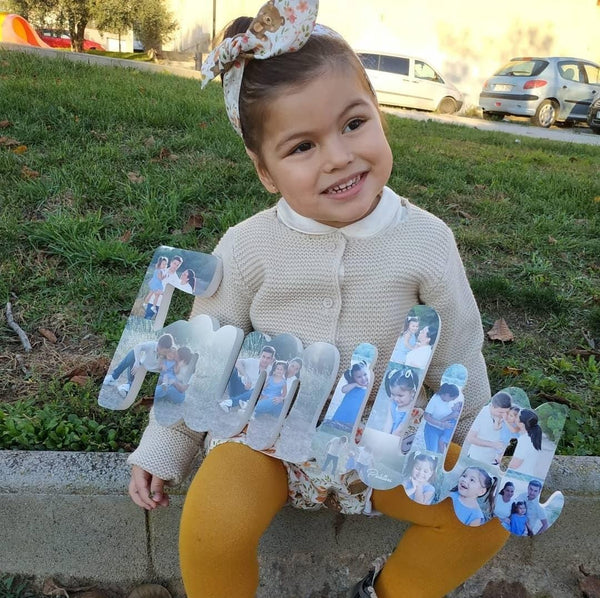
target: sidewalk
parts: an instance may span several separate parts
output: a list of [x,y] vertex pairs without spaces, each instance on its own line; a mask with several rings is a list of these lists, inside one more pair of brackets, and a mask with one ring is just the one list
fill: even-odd
[[[135,506],[126,494],[129,470],[125,454],[9,451],[0,451],[0,518],[3,541],[0,545],[0,574],[34,576],[39,581],[50,576],[67,585],[95,584],[116,589],[124,594],[137,584],[153,581],[165,585],[178,597],[183,596],[177,558],[178,524],[186,485],[171,492],[171,507],[148,514]],[[341,516],[327,510],[311,513],[285,508],[275,519],[260,543],[261,586],[257,598],[343,598],[350,586],[367,572],[370,562],[377,556],[391,551],[407,526],[385,517]],[[600,518],[600,457],[555,457],[544,491],[562,490],[566,498],[564,511],[551,529],[536,538],[511,538],[501,553],[458,590],[450,598],[480,598],[488,581],[520,581],[535,598],[581,598],[579,566],[596,575],[600,575],[598,522]]]

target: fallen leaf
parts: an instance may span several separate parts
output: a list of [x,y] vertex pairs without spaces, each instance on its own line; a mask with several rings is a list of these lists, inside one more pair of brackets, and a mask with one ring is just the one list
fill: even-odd
[[147,148],[150,148],[154,146],[155,144],[155,139],[153,136],[149,136],[144,142],[144,146]]
[[69,380],[77,385],[82,387],[86,385],[90,379],[89,377],[80,375],[76,375],[78,376],[72,376]]
[[8,128],[13,125],[12,124],[10,121],[6,120],[2,120],[1,122],[0,120],[0,129],[3,129]]
[[104,377],[108,369],[110,363],[107,357],[98,357],[100,358],[90,360],[71,369],[65,376],[66,379],[71,379],[75,377]]
[[492,340],[498,340],[502,342],[510,342],[514,340],[514,336],[512,332],[509,328],[504,318],[499,318],[501,319],[496,320],[492,328],[487,333],[488,337]]
[[34,179],[39,177],[40,175],[41,174],[37,171],[31,169],[25,165],[24,165],[21,170],[21,175],[23,178]]
[[145,177],[144,177],[137,172],[129,172],[128,171],[127,176],[130,182],[138,184],[143,182],[145,181]]
[[183,232],[185,233],[190,232],[194,230],[201,229],[203,226],[203,218],[202,214],[191,214],[186,223],[183,227]]
[[203,122],[198,123],[198,126],[203,129],[207,128],[207,123],[203,121]]
[[52,343],[56,343],[57,342],[57,338],[55,334],[52,331],[45,328],[39,328],[38,330],[40,334],[50,342]]
[[61,587],[51,578],[48,578],[44,581],[42,589],[42,593],[47,596],[64,596],[65,598],[69,598],[69,595],[65,588]]
[[594,199],[594,202],[599,203],[600,203],[600,196],[596,196]]
[[569,156],[569,161],[572,163],[578,160],[577,159],[577,158],[573,156],[571,156],[570,158]]
[[549,244],[556,244],[557,242],[557,241],[554,237],[550,236],[549,235],[548,240]]
[[502,371],[504,375],[507,375],[516,376],[521,374],[523,370],[519,368],[512,367],[506,366],[508,367],[504,367]]
[[130,239],[132,235],[132,231],[130,230],[128,230],[124,232],[124,234],[120,237],[120,241],[123,242],[128,242]]
[[15,153],[19,155],[26,153],[28,149],[26,145],[19,145],[12,151]]
[[0,136],[0,145],[2,145],[6,147],[12,147],[19,146],[20,144],[16,139],[4,136]]

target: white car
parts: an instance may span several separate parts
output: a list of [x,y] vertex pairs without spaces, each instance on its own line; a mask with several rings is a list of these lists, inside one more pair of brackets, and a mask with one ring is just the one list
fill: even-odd
[[357,53],[365,69],[378,98],[380,104],[440,112],[446,114],[458,112],[462,107],[464,100],[464,96],[452,83],[448,81],[434,68],[424,60],[411,56],[399,55],[361,51]]

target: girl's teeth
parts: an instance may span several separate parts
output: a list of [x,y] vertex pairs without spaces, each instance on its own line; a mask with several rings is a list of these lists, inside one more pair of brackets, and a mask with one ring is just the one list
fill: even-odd
[[327,191],[332,192],[339,192],[344,191],[356,184],[360,178],[359,175],[351,180],[345,183],[332,187]]

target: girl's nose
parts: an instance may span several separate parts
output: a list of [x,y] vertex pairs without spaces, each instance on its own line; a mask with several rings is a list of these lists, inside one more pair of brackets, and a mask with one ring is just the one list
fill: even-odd
[[352,150],[350,146],[344,138],[340,136],[336,136],[328,141],[324,146],[323,150],[324,154],[324,171],[329,172],[343,168],[349,164],[354,158]]

